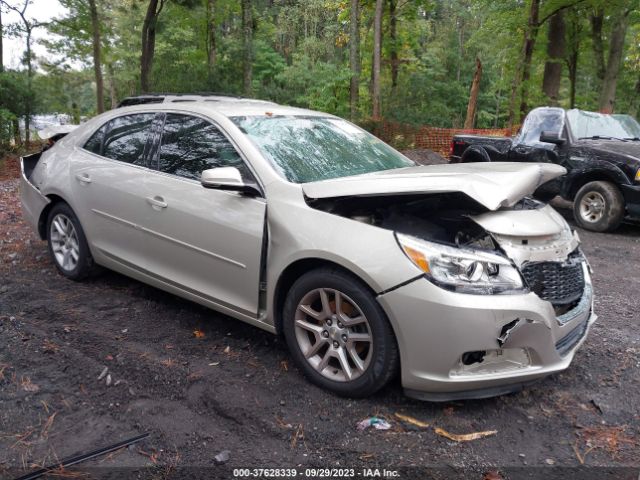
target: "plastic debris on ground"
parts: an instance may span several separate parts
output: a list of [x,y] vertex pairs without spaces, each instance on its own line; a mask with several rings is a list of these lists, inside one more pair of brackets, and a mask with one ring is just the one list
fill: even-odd
[[361,421],[357,424],[357,429],[362,431],[370,427],[372,427],[378,430],[387,430],[391,428],[391,424],[382,418],[378,417],[371,417],[365,419]]

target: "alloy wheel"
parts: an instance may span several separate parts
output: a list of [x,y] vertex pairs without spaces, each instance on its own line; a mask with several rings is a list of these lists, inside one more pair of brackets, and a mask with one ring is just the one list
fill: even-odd
[[59,213],[52,219],[50,229],[50,239],[52,251],[55,259],[59,266],[65,271],[70,272],[76,268],[80,257],[80,253],[78,237],[76,230],[70,218],[63,214]]
[[319,373],[328,379],[344,382],[354,380],[362,375],[370,365],[373,355],[373,339],[370,325],[366,317],[356,303],[346,295],[338,290],[326,288],[318,288],[309,292],[299,301],[295,314],[295,334],[298,345],[307,362]]

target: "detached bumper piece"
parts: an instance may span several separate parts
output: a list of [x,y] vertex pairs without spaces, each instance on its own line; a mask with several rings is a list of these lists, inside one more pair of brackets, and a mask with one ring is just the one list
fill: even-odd
[[583,339],[587,332],[588,326],[588,320],[584,320],[576,327],[572,330],[564,337],[556,343],[555,347],[558,352],[561,356],[565,356]]

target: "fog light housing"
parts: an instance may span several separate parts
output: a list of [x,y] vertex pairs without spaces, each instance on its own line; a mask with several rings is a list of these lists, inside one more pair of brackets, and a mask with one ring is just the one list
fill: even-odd
[[531,366],[531,356],[526,348],[510,348],[481,351],[472,351],[462,354],[457,364],[450,372],[450,376],[475,376],[500,374],[529,367]]

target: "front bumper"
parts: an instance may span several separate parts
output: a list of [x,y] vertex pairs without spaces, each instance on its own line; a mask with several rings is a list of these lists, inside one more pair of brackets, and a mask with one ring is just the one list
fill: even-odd
[[635,218],[640,218],[640,185],[621,185],[621,187],[628,215]]
[[[379,301],[389,316],[398,340],[401,357],[403,387],[408,395],[422,399],[436,401],[494,396],[520,389],[530,383],[552,373],[567,369],[575,353],[586,337],[590,326],[597,318],[593,311],[593,296],[587,269],[585,264],[585,291],[581,302],[572,310],[557,318],[552,305],[532,293],[517,295],[467,295],[444,290],[422,278],[379,296]],[[483,361],[465,365],[462,358],[470,352],[486,352]]]

